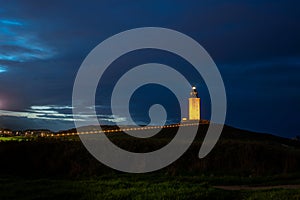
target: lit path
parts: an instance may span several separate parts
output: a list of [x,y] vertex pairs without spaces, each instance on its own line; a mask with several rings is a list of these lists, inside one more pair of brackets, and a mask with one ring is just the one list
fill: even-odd
[[188,123],[176,124],[160,126],[153,126],[143,127],[127,128],[123,128],[107,130],[95,130],[79,132],[66,133],[56,134],[43,134],[40,136],[45,137],[61,137],[70,136],[81,135],[90,134],[109,133],[115,133],[127,131],[138,131],[147,130],[171,128],[179,127],[184,126],[188,127],[189,126],[197,126],[200,124],[208,124],[208,122],[200,122],[202,123],[196,122],[198,123]]

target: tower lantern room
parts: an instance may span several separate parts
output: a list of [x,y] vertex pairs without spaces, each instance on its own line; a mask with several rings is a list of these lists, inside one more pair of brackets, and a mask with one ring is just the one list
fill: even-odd
[[190,98],[198,98],[198,94],[197,90],[195,86],[194,87],[193,85],[192,90],[190,93]]

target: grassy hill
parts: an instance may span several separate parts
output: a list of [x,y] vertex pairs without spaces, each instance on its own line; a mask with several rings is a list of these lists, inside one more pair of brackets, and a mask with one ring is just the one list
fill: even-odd
[[[227,191],[212,187],[214,185],[267,185],[300,184],[300,142],[267,134],[255,133],[225,126],[220,139],[215,147],[208,156],[203,159],[198,159],[198,153],[207,129],[209,125],[201,125],[195,140],[186,153],[179,159],[169,166],[155,172],[144,174],[126,174],[111,169],[100,163],[90,155],[80,141],[78,136],[51,138],[33,138],[29,141],[20,140],[0,142],[0,156],[1,160],[0,171],[0,199],[290,199],[300,199],[300,190],[294,189],[271,189],[259,191]],[[113,133],[107,134],[111,141],[123,148],[135,152],[146,152],[158,149],[167,144],[175,136],[177,128],[162,129],[163,130],[152,138],[144,139],[133,138],[123,133]],[[190,132],[187,126],[184,131]]]
[[[209,155],[203,159],[199,159],[197,155],[200,148],[207,129],[209,125],[200,125],[196,139],[186,153],[179,159],[169,166],[159,171],[159,173],[178,174],[210,174],[227,175],[250,176],[265,176],[283,174],[299,173],[300,165],[300,142],[267,134],[255,133],[225,126],[220,139],[215,147]],[[89,154],[76,135],[71,137],[61,137],[56,139],[50,138],[37,138],[29,142],[23,141],[24,142],[13,141],[0,143],[0,156],[1,158],[0,173],[8,174],[22,174],[25,170],[27,175],[42,176],[89,176],[100,175],[108,172],[112,173],[116,172],[101,164]],[[177,128],[168,128],[163,130],[153,137],[145,139],[134,138],[124,133],[112,133],[108,134],[109,139],[122,148],[134,152],[149,152],[161,148],[170,142],[176,133]],[[184,131],[189,132],[189,128],[187,126]]]

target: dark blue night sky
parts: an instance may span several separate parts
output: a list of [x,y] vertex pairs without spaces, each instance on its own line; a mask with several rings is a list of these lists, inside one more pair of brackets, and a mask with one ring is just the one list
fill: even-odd
[[[298,126],[300,109],[300,25],[300,2],[291,0],[229,1],[179,1],[175,0],[165,1],[57,1],[38,1],[34,0],[22,1],[8,1],[0,0],[0,128],[22,129],[31,128],[47,128],[55,131],[75,127],[72,118],[72,89],[76,74],[83,60],[93,48],[108,37],[125,30],[140,27],[163,27],[173,29],[186,34],[200,43],[213,58],[221,73],[226,89],[228,101],[226,124],[244,129],[270,133],[290,138],[300,134]],[[116,78],[130,66],[154,61],[176,67],[189,65],[185,62],[166,52],[150,51],[132,52],[116,61],[107,73],[108,78],[104,84],[107,90],[97,92],[96,100],[100,121],[107,123],[125,119],[115,119],[109,113],[109,94]],[[137,121],[148,123],[146,108],[136,103],[142,101],[148,106],[154,103],[165,104],[170,122],[178,120],[178,103],[167,89],[156,85],[142,87],[132,98],[133,118]],[[191,70],[181,72],[188,74],[192,84],[198,86],[203,108],[203,117],[210,118],[210,100],[206,87],[201,78],[193,75]]]

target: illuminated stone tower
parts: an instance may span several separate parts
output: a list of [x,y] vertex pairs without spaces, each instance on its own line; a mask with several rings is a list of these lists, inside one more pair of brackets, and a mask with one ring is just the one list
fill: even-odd
[[189,103],[189,120],[196,120],[200,121],[201,117],[200,119],[200,98],[198,98],[198,93],[196,89],[196,87],[192,87],[192,90],[190,94]]

